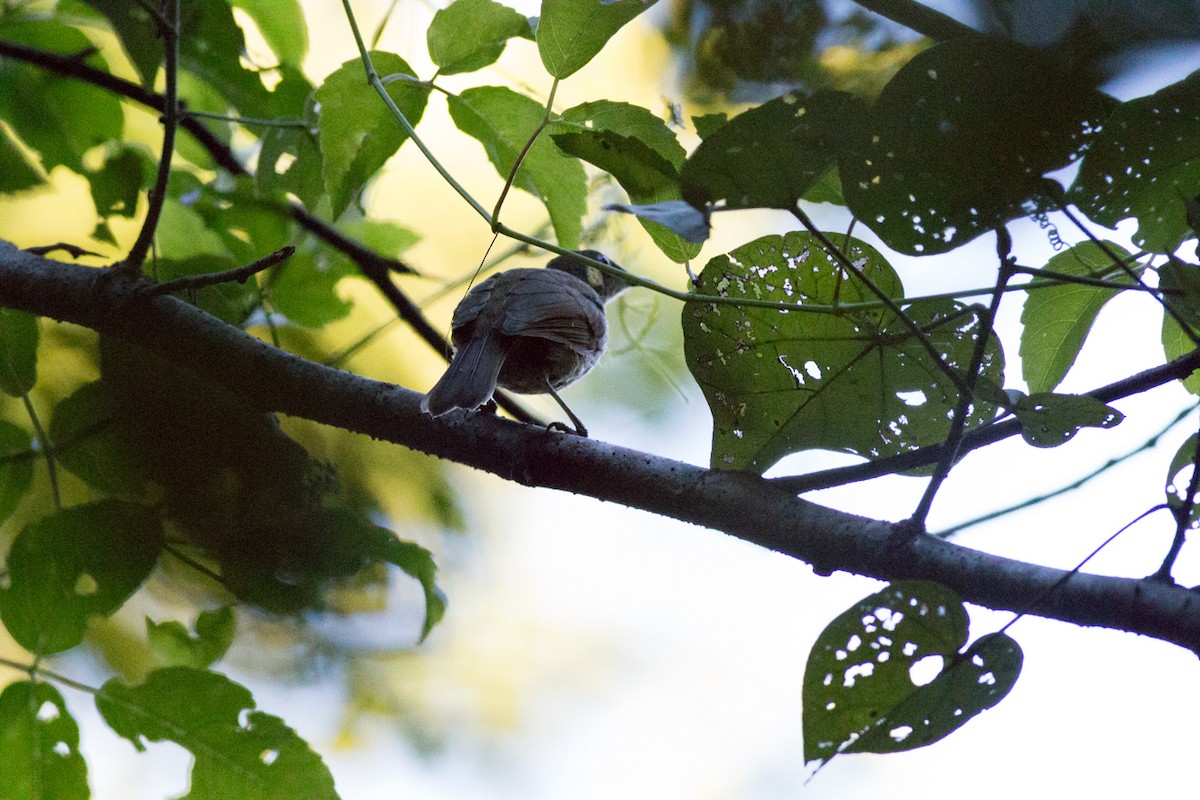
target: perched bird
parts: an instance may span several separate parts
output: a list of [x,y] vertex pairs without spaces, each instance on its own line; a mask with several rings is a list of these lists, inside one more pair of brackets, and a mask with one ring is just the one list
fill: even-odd
[[[495,274],[474,287],[457,306],[451,322],[451,340],[457,349],[444,375],[422,400],[421,409],[436,417],[456,408],[474,410],[488,403],[497,387],[524,394],[550,393],[570,418],[578,435],[587,436],[586,428],[556,392],[577,380],[593,367],[608,341],[604,303],[629,286],[627,281],[568,256],[557,256],[544,268],[518,268]],[[577,252],[618,269],[622,269],[598,251],[586,250]],[[566,428],[557,422],[551,426]]]

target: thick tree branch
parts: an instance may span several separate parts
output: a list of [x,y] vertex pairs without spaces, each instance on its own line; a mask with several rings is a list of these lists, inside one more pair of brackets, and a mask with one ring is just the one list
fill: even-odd
[[969,602],[998,609],[1025,611],[1066,622],[1127,630],[1200,651],[1200,594],[1161,582],[1078,574],[1032,609],[1030,605],[1067,573],[991,555],[927,536],[897,538],[892,524],[826,508],[803,500],[761,478],[742,473],[709,470],[649,454],[481,414],[453,413],[437,420],[419,412],[420,394],[309,362],[274,348],[173,297],[139,298],[135,282],[102,279],[103,271],[50,261],[0,241],[0,305],[84,326],[144,346],[242,395],[260,408],[314,420],[485,470],[511,481],[587,495],[711,528],[810,563],[821,575],[840,570],[885,580],[928,579],[950,586]]

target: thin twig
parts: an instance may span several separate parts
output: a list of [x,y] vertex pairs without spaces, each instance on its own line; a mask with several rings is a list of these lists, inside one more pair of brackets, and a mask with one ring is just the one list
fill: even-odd
[[312,127],[302,119],[272,119],[245,117],[193,110],[185,110],[181,112],[181,116],[215,120],[249,126],[254,125],[258,126],[308,129]]
[[516,179],[519,170],[524,160],[542,132],[550,122],[552,105],[559,85],[559,80],[556,76],[553,81],[549,95],[545,105],[541,122],[530,135],[515,159],[498,198],[492,214],[493,229],[495,233],[500,217],[500,212],[507,196]]
[[1173,584],[1172,572],[1173,567],[1183,546],[1187,532],[1191,525],[1197,495],[1200,490],[1200,433],[1198,431],[1192,461],[1193,469],[1183,503],[1171,506],[1176,524],[1176,528],[1172,543],[1161,565],[1151,578]]
[[164,107],[162,118],[163,136],[161,153],[154,185],[148,194],[148,206],[147,213],[138,237],[126,258],[116,266],[128,274],[135,275],[140,274],[154,238],[159,220],[166,198],[179,120],[178,85],[178,70],[180,55],[180,0],[168,0],[170,17],[165,24],[160,24],[160,33],[164,42],[164,66],[165,70]]
[[244,283],[252,276],[283,262],[294,254],[295,248],[289,245],[245,266],[225,271],[187,276],[161,283],[148,285],[139,293],[146,297],[154,297],[181,291],[196,290],[212,285],[233,282]]
[[62,501],[58,479],[54,447],[33,406],[27,393],[21,396],[27,414],[30,419],[36,435],[42,455],[46,461],[53,502],[56,509],[61,510],[62,506]]

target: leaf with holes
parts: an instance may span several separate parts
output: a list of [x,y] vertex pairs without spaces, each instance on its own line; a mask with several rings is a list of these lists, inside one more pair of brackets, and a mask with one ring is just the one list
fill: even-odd
[[1021,425],[1023,438],[1031,445],[1044,448],[1058,446],[1072,439],[1084,427],[1112,428],[1125,419],[1121,412],[1090,396],[1046,393],[1036,393],[1028,396],[1020,395],[1013,406],[1013,410]]
[[656,0],[543,0],[535,37],[543,64],[551,76],[560,79],[566,78],[587,64],[624,25],[655,4]]
[[337,797],[332,778],[321,758],[280,718],[255,710],[255,702],[249,690],[222,675],[186,667],[169,667],[153,671],[141,685],[130,686],[117,679],[108,680],[96,695],[96,705],[107,724],[141,751],[145,741],[172,741],[188,749],[194,756],[187,800],[325,800]]
[[982,636],[963,653],[952,658],[947,666],[930,682],[918,687],[889,709],[885,710],[880,719],[845,748],[846,753],[890,753],[907,751],[931,744],[949,735],[975,716],[999,703],[1009,692],[1019,676],[1023,661],[1023,653],[1016,641],[1002,632]]
[[[329,76],[316,91],[315,97],[319,107],[319,144],[326,190],[331,197],[333,216],[341,215],[363,185],[395,153],[408,137],[374,89],[366,82],[361,61],[357,58],[347,62]],[[416,125],[423,115],[429,95],[429,88],[404,80],[396,80],[387,85],[387,93],[412,125]],[[416,74],[398,55],[372,51],[371,56],[376,69],[381,76]]]
[[[1197,434],[1192,434],[1177,450],[1167,470],[1166,493],[1167,503],[1173,507],[1178,507],[1188,500],[1187,494],[1197,453]],[[1189,514],[1190,520],[1193,527],[1200,521],[1200,505],[1192,504]]]
[[[680,201],[679,168],[684,163],[685,153],[674,132],[660,119],[646,109],[626,103],[602,100],[583,104],[567,110],[553,127],[552,138],[561,150],[609,172],[627,193],[635,207],[658,207]],[[679,229],[669,224],[662,224],[650,214],[637,214],[642,225],[662,252],[678,263],[694,258],[700,250],[697,240],[681,235]]]
[[833,620],[819,636],[809,656],[803,680],[803,728],[805,761],[830,759],[849,743],[883,720],[917,689],[912,672],[919,663],[950,662],[967,640],[969,622],[962,600],[949,588],[926,580],[897,582],[859,602]]
[[[1200,268],[1171,257],[1159,270],[1159,289],[1165,293],[1166,301],[1192,330],[1193,334],[1200,331]],[[1196,346],[1195,339],[1184,330],[1174,316],[1164,308],[1161,338],[1166,359],[1171,361],[1192,352]],[[1200,394],[1200,372],[1194,371],[1179,382],[1192,394]]]
[[[810,234],[794,232],[784,236],[766,236],[710,261],[702,271],[698,292],[739,301],[785,303],[793,308],[782,309],[688,301],[682,313],[688,367],[704,392],[714,419],[712,466],[762,473],[786,454],[807,449],[829,449],[876,459],[944,440],[959,397],[955,387],[900,318],[877,303],[874,294],[855,278],[848,277]],[[904,304],[902,284],[891,267],[870,245],[851,239],[847,253],[882,292],[895,299],[948,366],[965,372],[981,332],[977,318],[959,303],[943,300]],[[1000,386],[1003,382],[1003,354],[994,335],[986,346],[982,375]],[[994,406],[983,402],[970,410],[967,426],[979,425],[994,416]],[[831,310],[833,305],[871,303],[866,308]]]
[[1093,90],[1084,78],[1063,72],[1052,53],[1042,53],[1010,42],[973,37],[944,41],[912,59],[888,83],[861,125],[847,131],[838,161],[848,208],[882,238],[888,246],[905,254],[926,255],[949,251],[1026,212],[1021,206],[1041,191],[1042,176],[1073,161],[1089,143],[1113,105],[1111,99]]
[[[461,94],[448,96],[449,111],[456,127],[481,143],[500,176],[507,179],[518,155],[543,121],[544,108],[534,100],[504,87],[484,86],[465,90]],[[543,201],[551,218],[559,245],[569,249],[577,248],[582,232],[582,218],[587,209],[587,180],[583,167],[577,160],[564,158],[549,137],[539,136],[529,148],[514,181],[514,186],[528,192]]]
[[154,511],[144,506],[113,500],[66,508],[27,526],[14,540],[7,559],[9,585],[0,595],[0,617],[12,637],[24,648],[39,655],[64,651],[82,642],[89,616],[112,614],[147,579],[157,562],[164,542],[162,525]]
[[1111,229],[1126,218],[1135,217],[1139,227],[1133,238],[1137,246],[1156,253],[1172,253],[1183,240],[1195,236],[1187,220],[1187,201],[1200,193],[1200,72],[1153,94],[1123,103],[1114,111],[1085,156],[1068,198],[1094,221]]
[[184,666],[202,669],[209,667],[223,656],[231,645],[236,629],[236,621],[232,607],[226,606],[218,609],[200,612],[194,626],[194,633],[189,631],[181,622],[170,620],[159,623],[147,618],[146,622],[148,643],[157,661],[164,666]]
[[48,684],[23,681],[10,684],[0,694],[0,798],[39,800],[85,800],[89,797],[86,762],[79,751],[79,730],[59,692]]
[[[1028,291],[1021,317],[1022,327],[1020,350],[1023,376],[1032,392],[1048,392],[1058,386],[1073,365],[1101,308],[1118,294],[1120,290],[1075,283],[1063,283]],[[1124,274],[1116,274],[1112,261],[1094,242],[1084,242],[1054,255],[1044,267],[1045,272],[1077,276],[1104,278],[1128,282]],[[1131,255],[1123,248],[1112,243],[1105,244],[1123,260]]]
[[790,94],[773,100],[741,114],[708,135],[688,159],[681,176],[684,197],[697,208],[720,202],[725,208],[765,208],[790,209],[834,166],[838,148],[848,131],[860,127],[864,106],[860,99],[845,92],[823,91],[812,95]]
[[427,45],[431,61],[437,66],[441,75],[472,72],[492,64],[500,57],[511,38],[518,37],[533,40],[533,34],[529,20],[517,11],[492,0],[456,0],[435,13],[427,33]]

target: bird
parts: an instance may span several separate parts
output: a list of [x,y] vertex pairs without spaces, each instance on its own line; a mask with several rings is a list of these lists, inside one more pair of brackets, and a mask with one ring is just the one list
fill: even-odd
[[[572,432],[561,422],[548,426],[587,437],[587,429],[558,394],[558,390],[578,380],[596,364],[608,340],[604,304],[632,284],[617,274],[606,272],[568,255],[559,255],[542,268],[517,268],[495,274],[471,289],[456,308],[451,320],[451,338],[456,350],[444,374],[422,399],[420,409],[436,418],[457,408],[473,411],[489,403],[497,387],[524,394],[549,393],[576,426]],[[607,265],[624,274],[625,270],[599,251],[583,250],[574,252]]]

